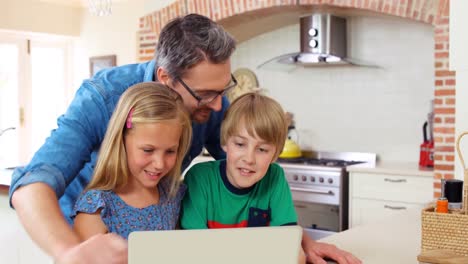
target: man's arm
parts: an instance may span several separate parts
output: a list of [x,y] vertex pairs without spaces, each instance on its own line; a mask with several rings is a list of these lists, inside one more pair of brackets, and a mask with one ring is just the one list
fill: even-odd
[[[100,145],[109,117],[109,109],[103,96],[88,82],[84,82],[65,114],[58,119],[58,127],[36,153],[30,163],[24,168],[17,169],[14,174],[10,188],[10,201],[25,229],[35,243],[59,263],[71,263],[75,256],[81,259],[80,263],[113,263],[102,258],[102,256],[121,257],[121,251],[125,252],[121,258],[126,260],[126,243],[112,236],[100,235],[88,242],[80,244],[78,237],[73,231],[62,214],[59,206],[58,199],[64,192],[68,184],[73,181],[86,162],[91,159],[91,153]],[[62,256],[66,256],[68,260],[65,262]]]
[[72,230],[63,216],[59,207],[55,192],[47,185],[43,183],[35,183],[21,187],[14,192],[12,196],[12,203],[16,210],[20,220],[25,229],[35,243],[47,253],[55,258],[68,249],[79,244],[79,238]]
[[35,183],[21,187],[14,192],[12,196],[12,202],[23,225],[33,241],[46,252],[53,257],[57,264],[93,263],[127,263],[127,244],[125,240],[117,235],[113,234],[99,234],[81,243],[77,235],[73,231],[63,216],[59,207],[55,193],[49,186],[43,183]]

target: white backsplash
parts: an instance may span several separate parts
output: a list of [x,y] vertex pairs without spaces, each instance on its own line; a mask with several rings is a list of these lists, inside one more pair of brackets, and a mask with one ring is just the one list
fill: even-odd
[[348,56],[376,64],[377,68],[358,67],[352,66],[341,67],[297,68],[290,72],[267,69],[257,69],[258,65],[278,55],[299,51],[299,24],[291,25],[259,36],[239,44],[232,60],[234,70],[239,67],[248,67],[256,72],[261,88],[268,89],[268,94],[279,101],[287,111],[294,113],[296,124],[300,137],[299,142],[302,148],[307,149],[327,151],[352,151],[377,153],[381,161],[410,161],[417,162],[419,158],[419,146],[422,141],[422,126],[427,116],[430,101],[434,94],[434,46],[433,27],[429,25],[392,17],[369,16],[348,18]]

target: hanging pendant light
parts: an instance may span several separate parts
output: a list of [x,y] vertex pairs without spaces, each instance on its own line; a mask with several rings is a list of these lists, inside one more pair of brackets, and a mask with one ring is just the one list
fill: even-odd
[[107,16],[112,14],[111,5],[112,7],[112,0],[88,0],[89,5],[89,9],[91,13],[97,16]]

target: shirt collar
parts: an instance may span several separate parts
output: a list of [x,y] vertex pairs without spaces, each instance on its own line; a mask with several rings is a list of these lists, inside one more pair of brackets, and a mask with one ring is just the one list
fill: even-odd
[[256,184],[253,185],[253,186],[246,188],[240,189],[232,185],[229,181],[227,177],[227,172],[226,167],[227,169],[227,164],[226,160],[222,160],[220,163],[219,170],[220,168],[220,174],[224,184],[229,191],[235,194],[240,195],[248,194],[255,186]]
[[154,58],[153,60],[150,61],[145,71],[144,78],[144,82],[158,81],[157,80],[155,69],[155,66],[156,62]]

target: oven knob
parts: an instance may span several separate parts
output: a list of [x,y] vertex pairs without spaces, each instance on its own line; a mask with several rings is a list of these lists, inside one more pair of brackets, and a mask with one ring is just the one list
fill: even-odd
[[302,181],[305,181],[303,182],[307,181],[307,177],[303,175],[302,177]]
[[329,184],[332,184],[333,183],[333,179],[331,178],[329,178],[328,181]]
[[293,180],[296,181],[298,180],[298,175],[293,175]]
[[315,182],[315,177],[313,176],[311,176],[310,180],[311,178],[311,182]]
[[324,178],[322,177],[320,177],[319,180],[320,183],[323,183],[324,182]]

